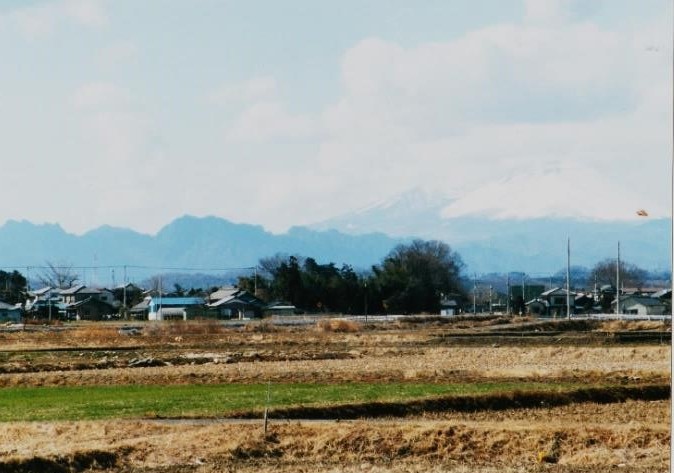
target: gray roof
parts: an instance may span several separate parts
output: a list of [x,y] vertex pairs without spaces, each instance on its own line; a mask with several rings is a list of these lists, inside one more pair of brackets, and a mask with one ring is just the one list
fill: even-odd
[[92,288],[88,288],[84,285],[78,285],[61,291],[61,295],[70,295],[78,293],[81,294],[100,294],[100,290]]
[[0,310],[20,310],[20,308],[14,305],[9,304],[2,301],[0,301]]
[[50,286],[49,286],[48,286],[32,291],[30,291],[30,294],[37,295],[43,295],[53,290],[52,289]]
[[[625,297],[620,297],[620,304],[640,304],[646,306],[662,306],[663,304],[659,299],[648,296],[629,296]],[[615,303],[615,300],[611,302],[613,306]]]
[[242,290],[236,287],[223,287],[209,295],[209,300],[220,300],[228,298],[237,295]]
[[549,304],[547,300],[537,298],[529,301],[525,303],[525,306],[532,305],[530,304],[538,303],[543,305],[548,308]]
[[[543,292],[540,296],[542,297],[546,297],[553,294],[558,293],[565,295],[567,294],[567,292],[565,288],[555,287]],[[576,295],[575,294],[572,290],[568,293],[572,296]]]
[[666,288],[666,289],[662,289],[651,294],[651,297],[656,298],[669,297],[667,298],[671,297],[672,288]]

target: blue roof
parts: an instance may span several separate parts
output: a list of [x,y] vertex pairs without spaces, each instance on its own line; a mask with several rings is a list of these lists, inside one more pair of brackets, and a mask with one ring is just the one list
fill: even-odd
[[150,306],[157,306],[161,303],[162,306],[185,306],[202,305],[206,302],[203,298],[199,297],[153,297],[150,302]]

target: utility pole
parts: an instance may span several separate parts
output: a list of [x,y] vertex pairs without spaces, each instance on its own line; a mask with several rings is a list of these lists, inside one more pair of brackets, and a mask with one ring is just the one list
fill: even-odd
[[367,285],[367,281],[365,281],[364,284],[364,307],[365,323],[369,322],[368,321],[368,300]]
[[124,317],[126,320],[127,316],[127,267],[125,264],[123,267],[123,305]]
[[525,288],[525,274],[526,273],[522,272],[522,277],[521,281],[522,289],[522,304],[523,304],[521,308],[523,317],[525,314],[526,305]]
[[616,267],[616,315],[620,315],[621,311],[620,310],[620,242],[618,242],[617,260]]
[[162,278],[160,273],[159,278],[159,288],[158,303],[158,307],[157,311],[156,320],[160,320],[159,317],[160,317],[162,301]]
[[506,282],[507,286],[506,308],[506,314],[510,316],[510,273],[507,273],[507,278]]
[[489,287],[489,313],[492,314],[493,314],[492,296],[493,294],[493,287],[491,284]]
[[474,273],[474,278],[473,297],[473,314],[476,314],[476,294],[477,286],[476,273]]
[[570,238],[567,238],[567,257],[566,280],[566,305],[567,319],[571,319],[570,295]]
[[257,297],[258,290],[257,285],[257,264],[254,268],[254,295]]

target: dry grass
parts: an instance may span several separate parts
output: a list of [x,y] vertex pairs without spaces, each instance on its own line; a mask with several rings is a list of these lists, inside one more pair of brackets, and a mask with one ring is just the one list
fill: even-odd
[[[447,412],[409,421],[372,422],[290,423],[272,422],[272,437],[262,438],[260,424],[165,424],[147,421],[0,423],[0,471],[8,471],[8,461],[36,458],[75,458],[78,453],[112,452],[121,471],[156,473],[241,471],[246,472],[453,472],[457,473],[545,471],[550,473],[601,472],[620,466],[620,472],[668,471],[670,402],[628,402],[608,405],[580,404],[561,407],[463,413]],[[422,381],[439,383],[494,380],[569,381],[591,384],[654,382],[670,382],[670,345],[592,346],[583,345],[513,346],[460,346],[441,337],[452,331],[489,331],[495,321],[462,321],[458,324],[422,323],[363,327],[334,318],[306,328],[278,327],[264,321],[249,325],[247,330],[224,327],[216,321],[146,324],[143,336],[125,336],[116,331],[123,324],[93,323],[14,333],[0,333],[0,367],[15,372],[0,374],[0,386],[12,386],[293,382],[301,383]],[[600,331],[664,330],[658,323],[606,323]],[[559,463],[552,465],[537,464],[538,453],[550,447],[555,437],[559,438]],[[127,368],[129,359],[149,357],[170,362],[174,366]],[[72,348],[68,351],[40,352],[30,351],[48,348]]]
[[255,321],[247,323],[244,327],[244,332],[261,333],[271,333],[286,332],[289,330],[273,323],[273,320],[269,319],[264,319],[260,321]]
[[157,323],[150,323],[145,325],[143,332],[143,337],[154,338],[175,338],[176,336],[195,335],[205,335],[220,334],[224,333],[228,330],[219,321],[212,319],[205,319],[201,320],[177,321],[168,321]]
[[[667,346],[599,347],[466,347],[428,348],[424,350],[398,350],[370,347],[332,353],[321,351],[303,351],[301,345],[281,347],[278,351],[242,349],[236,352],[215,351],[202,353],[213,361],[204,364],[145,368],[141,369],[115,368],[66,371],[17,373],[0,375],[0,386],[11,386],[137,384],[160,384],[258,382],[298,382],[393,381],[400,380],[438,382],[499,379],[524,380],[564,380],[602,383],[606,381],[635,380],[658,382],[670,380],[670,350]],[[161,360],[161,352],[146,351],[132,352],[126,356],[143,358],[154,356]],[[236,363],[216,362],[232,358],[241,361]],[[318,359],[327,354],[334,359]],[[264,338],[267,334],[253,334]],[[190,349],[190,353],[200,353]]]
[[510,423],[511,414],[519,417],[519,411],[504,411],[503,419],[487,418],[464,421],[459,419],[373,422],[271,423],[271,436],[263,437],[261,423],[200,425],[194,424],[169,424],[146,421],[110,422],[21,423],[0,425],[0,460],[73,454],[78,451],[99,450],[124,453],[118,460],[128,468],[167,468],[201,464],[199,471],[208,472],[250,469],[254,471],[291,471],[293,467],[311,471],[341,471],[368,463],[372,471],[396,471],[394,467],[407,466],[402,471],[461,471],[472,472],[514,468],[529,472],[536,468],[538,452],[549,447],[555,437],[559,437],[559,472],[582,468],[586,471],[602,471],[623,464],[621,471],[666,471],[669,449],[668,403],[629,402],[612,408],[620,412],[617,418],[628,419],[634,411],[649,412],[641,418],[660,419],[659,422],[632,420],[621,425],[605,424],[606,407],[589,404],[581,406],[590,421],[578,425],[577,414],[565,408],[546,410],[547,417],[524,423],[517,417]]
[[362,325],[356,322],[344,319],[322,319],[316,322],[316,327],[319,332],[340,333],[354,333],[362,331]]
[[617,320],[611,321],[602,322],[597,329],[599,331],[609,332],[626,331],[651,331],[656,330],[667,331],[671,331],[671,324],[660,321],[634,321]]

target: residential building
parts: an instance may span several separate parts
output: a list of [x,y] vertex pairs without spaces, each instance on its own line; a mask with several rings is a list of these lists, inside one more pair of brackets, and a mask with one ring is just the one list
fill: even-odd
[[[653,315],[664,315],[666,312],[666,305],[657,298],[647,296],[629,295],[620,297],[620,313],[634,315],[640,315],[644,316]],[[615,301],[612,302],[613,311],[615,311]]]
[[[241,319],[246,318],[261,317],[265,306],[264,302],[248,292],[244,290],[240,290],[236,288],[226,290],[221,289],[213,293],[208,297],[211,301],[216,300],[208,304],[209,312],[220,319],[225,318],[229,319],[233,318],[237,318]],[[217,300],[215,297],[225,296]]]
[[198,297],[169,297],[155,296],[150,299],[148,306],[148,320],[187,320],[193,318],[207,316],[204,298]]
[[0,301],[0,322],[14,322],[16,323],[21,321],[23,311],[20,306],[8,304],[4,302]]

